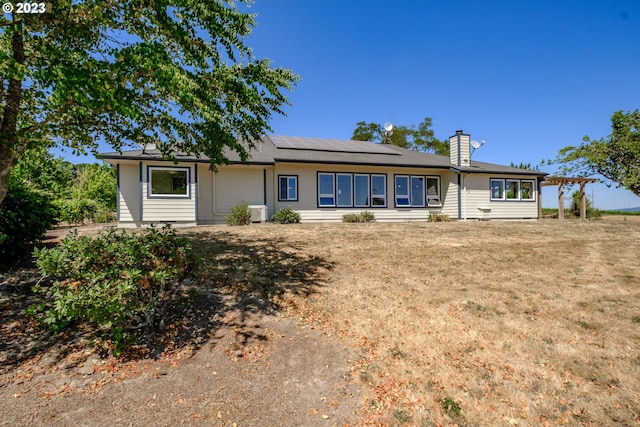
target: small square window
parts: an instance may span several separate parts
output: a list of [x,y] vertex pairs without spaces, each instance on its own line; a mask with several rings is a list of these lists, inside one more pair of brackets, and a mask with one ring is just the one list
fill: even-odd
[[535,200],[535,181],[531,180],[522,180],[521,183],[521,200]]
[[506,180],[506,199],[509,200],[519,200],[520,198],[520,181],[518,180],[508,180],[510,179]]
[[298,201],[298,176],[279,176],[279,196],[278,194],[279,201]]
[[505,181],[501,179],[492,179],[490,182],[491,200],[504,200],[505,186]]

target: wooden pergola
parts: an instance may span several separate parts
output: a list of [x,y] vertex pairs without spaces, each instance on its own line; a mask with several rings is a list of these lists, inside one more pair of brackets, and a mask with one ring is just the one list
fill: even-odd
[[598,180],[594,178],[574,177],[548,177],[539,185],[545,186],[558,185],[558,219],[564,219],[564,185],[571,185],[580,184],[580,220],[586,220],[586,210],[585,187],[586,183],[594,183]]

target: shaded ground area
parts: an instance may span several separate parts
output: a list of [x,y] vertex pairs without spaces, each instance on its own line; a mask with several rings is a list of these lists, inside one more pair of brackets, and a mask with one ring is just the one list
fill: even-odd
[[[202,256],[201,280],[181,282],[182,295],[176,306],[166,315],[163,334],[152,335],[127,355],[129,361],[115,360],[95,348],[109,346],[81,323],[54,337],[25,315],[25,310],[42,299],[30,290],[37,281],[46,286],[32,264],[26,263],[10,273],[0,275],[0,308],[2,315],[0,350],[0,425],[233,425],[344,425],[358,419],[358,406],[363,401],[362,388],[350,381],[353,363],[349,351],[317,330],[299,326],[278,313],[288,295],[309,296],[322,286],[322,274],[333,266],[322,258],[297,253],[296,248],[275,239],[242,238],[219,229],[205,237],[187,233]],[[87,228],[80,233],[95,234],[95,230]],[[62,232],[56,231],[51,237],[58,238]]]
[[[91,354],[90,339],[77,324],[74,337],[61,345],[48,341],[20,313],[34,295],[0,277],[1,343],[0,408],[3,425],[41,425],[126,424],[129,416],[136,424],[265,425],[328,425],[471,426],[640,425],[640,222],[628,220],[576,221],[545,220],[536,222],[484,222],[260,225],[247,227],[204,227],[184,230],[203,257],[201,283],[182,283],[183,299],[167,317],[165,334],[141,344],[137,360],[117,363]],[[98,417],[101,413],[113,415],[107,422]]]

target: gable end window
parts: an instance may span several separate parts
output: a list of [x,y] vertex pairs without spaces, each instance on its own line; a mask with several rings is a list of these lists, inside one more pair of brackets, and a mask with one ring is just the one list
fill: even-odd
[[298,177],[294,175],[295,176],[290,176],[278,175],[279,186],[278,199],[280,201],[298,201]]
[[156,197],[161,198],[190,198],[190,168],[174,167],[156,167],[148,166],[147,172],[148,178],[148,198]]

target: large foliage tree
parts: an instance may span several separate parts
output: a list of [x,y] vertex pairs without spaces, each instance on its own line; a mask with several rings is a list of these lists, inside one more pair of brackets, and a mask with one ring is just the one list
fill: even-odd
[[630,112],[616,111],[611,118],[612,126],[612,132],[608,137],[594,140],[585,135],[583,144],[576,146],[570,146],[562,148],[554,162],[563,164],[560,173],[582,175],[586,176],[599,175],[619,186],[625,187],[640,197],[640,110]]
[[427,117],[416,127],[415,125],[407,126],[402,125],[394,126],[393,131],[388,140],[384,141],[385,137],[385,132],[382,124],[370,123],[363,121],[357,123],[352,135],[351,139],[359,141],[385,142],[407,149],[443,155],[448,155],[449,151],[448,142],[440,140],[436,138],[432,128],[432,119]]
[[155,143],[167,158],[177,151],[208,156],[213,165],[225,163],[224,148],[237,151],[244,160],[248,150],[238,141],[261,137],[269,128],[269,119],[274,114],[283,114],[282,107],[288,103],[283,91],[292,89],[298,77],[287,69],[272,67],[267,59],[255,59],[245,40],[255,24],[255,16],[241,12],[234,0],[132,0],[126,1],[100,0],[58,0],[42,13],[0,15],[0,202],[5,198],[10,170],[28,147],[62,144],[77,152],[96,151],[100,140],[118,150],[133,144]]

